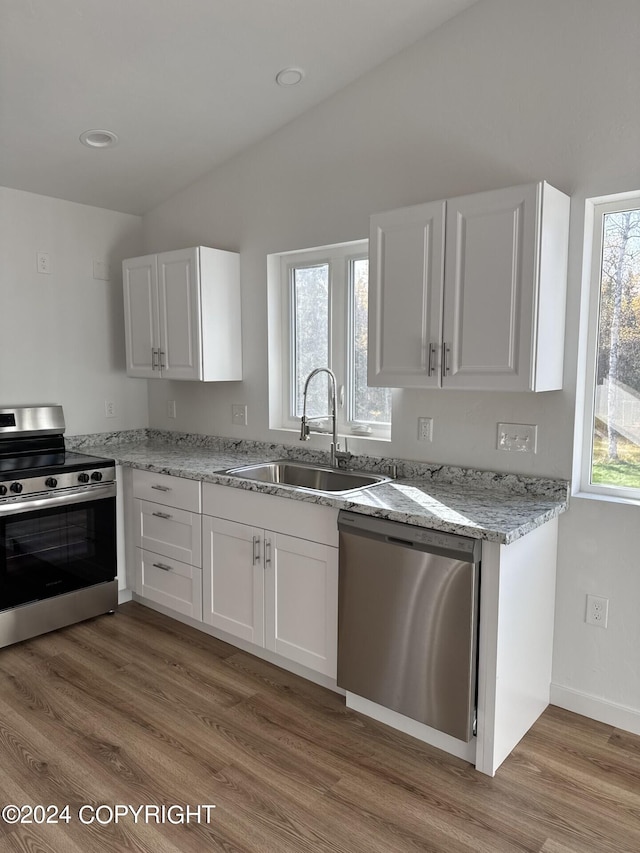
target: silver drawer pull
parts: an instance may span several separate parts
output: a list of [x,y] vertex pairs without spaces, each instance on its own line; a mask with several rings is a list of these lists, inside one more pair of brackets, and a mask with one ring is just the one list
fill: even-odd
[[270,566],[272,561],[272,557],[271,540],[266,538],[265,543],[265,557],[264,561],[265,567]]
[[253,557],[252,562],[253,566],[260,562],[260,536],[253,536]]
[[151,489],[160,491],[165,492],[171,491],[171,488],[169,487],[158,485],[153,485],[152,484]]
[[435,371],[435,365],[436,347],[434,343],[429,343],[428,348],[427,376],[432,376]]
[[172,571],[172,567],[165,564],[158,563],[154,563],[153,566],[160,569],[164,571]]
[[153,512],[152,515],[165,520],[173,518],[171,514],[169,514],[161,512]]
[[442,376],[444,377],[450,375],[451,371],[450,366],[450,356],[451,348],[449,344],[443,342],[442,349]]

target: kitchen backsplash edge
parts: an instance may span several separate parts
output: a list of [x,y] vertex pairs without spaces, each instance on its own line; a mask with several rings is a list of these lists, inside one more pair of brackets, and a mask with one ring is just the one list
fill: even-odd
[[[430,481],[435,483],[477,487],[545,497],[568,502],[570,483],[565,480],[510,473],[486,471],[389,457],[377,457],[361,454],[354,455],[349,461],[349,468],[388,474],[391,466],[396,466],[398,479]],[[285,458],[317,464],[329,464],[328,452],[296,446],[171,431],[148,428],[66,436],[66,446],[71,450],[82,450],[97,446],[103,447],[106,453],[108,446],[137,445],[165,445],[225,451],[231,451],[236,454],[264,455],[265,460]]]

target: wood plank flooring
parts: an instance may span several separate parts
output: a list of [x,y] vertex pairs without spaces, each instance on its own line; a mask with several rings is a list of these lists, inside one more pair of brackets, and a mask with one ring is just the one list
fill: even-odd
[[[406,851],[508,853],[637,853],[640,849],[640,738],[555,708],[549,708],[492,779],[476,772],[471,766],[346,709],[339,696],[137,604],[129,603],[116,612],[0,651],[0,808],[6,804],[70,806],[70,823],[13,825],[0,820],[0,851],[8,853],[92,853],[134,851],[149,853],[238,853],[402,853]],[[84,804],[94,809],[100,804],[195,806],[215,803],[210,819],[179,824],[121,816],[116,824],[107,809],[97,812],[103,822],[82,823],[77,815]],[[85,809],[83,816],[89,821],[95,813]]]

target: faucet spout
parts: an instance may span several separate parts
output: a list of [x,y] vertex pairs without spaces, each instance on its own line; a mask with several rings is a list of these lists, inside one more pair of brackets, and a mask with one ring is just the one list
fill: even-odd
[[313,369],[307,377],[304,385],[303,394],[303,411],[301,422],[300,440],[304,441],[309,440],[310,428],[308,422],[312,418],[307,418],[306,412],[308,388],[311,380],[317,375],[321,373],[326,373],[330,379],[331,402],[331,409],[330,416],[332,420],[332,441],[330,449],[331,467],[336,467],[336,451],[339,451],[339,446],[337,434],[336,403],[336,379],[335,375],[331,369],[324,367]]

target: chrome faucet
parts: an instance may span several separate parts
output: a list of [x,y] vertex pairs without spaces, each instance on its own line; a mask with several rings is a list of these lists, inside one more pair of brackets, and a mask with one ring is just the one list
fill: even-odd
[[330,463],[332,468],[339,467],[341,462],[345,465],[352,454],[347,451],[345,437],[345,450],[341,452],[338,440],[336,412],[336,377],[331,369],[323,367],[312,370],[305,382],[303,392],[303,411],[301,422],[300,441],[309,441],[310,432],[309,421],[318,420],[325,420],[326,416],[307,417],[306,412],[308,387],[312,378],[318,374],[324,372],[329,376],[331,393],[331,409],[330,416],[332,420],[332,441],[330,447]]

